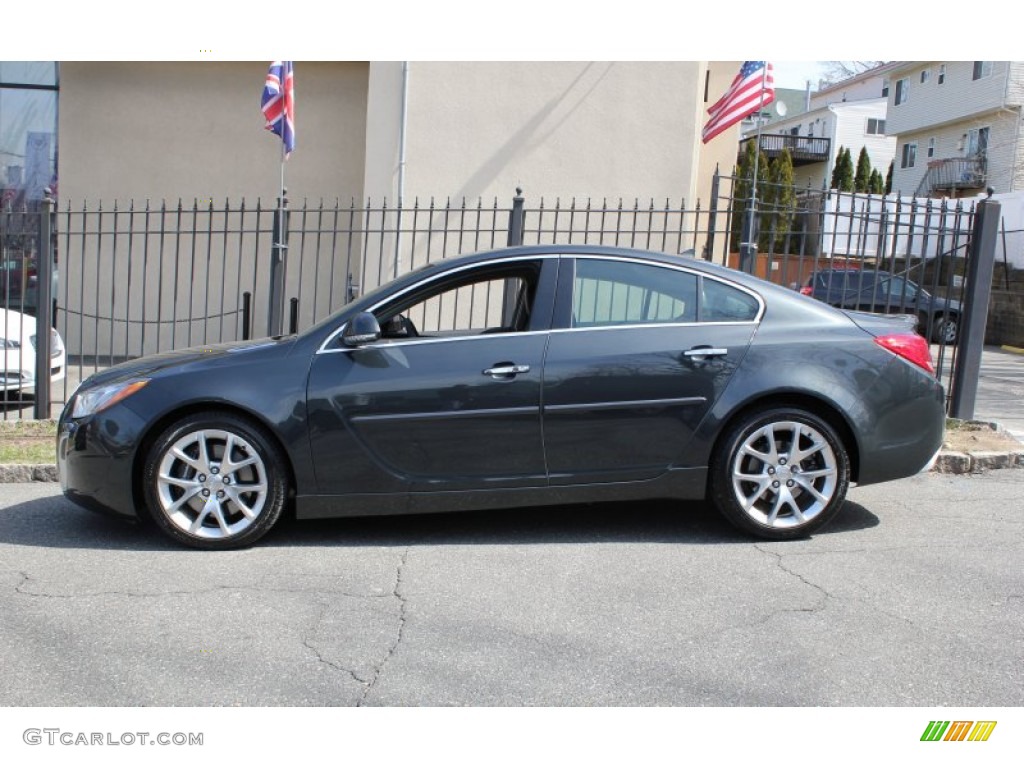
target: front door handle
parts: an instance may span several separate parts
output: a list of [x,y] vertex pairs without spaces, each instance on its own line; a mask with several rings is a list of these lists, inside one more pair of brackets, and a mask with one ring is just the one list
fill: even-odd
[[496,378],[508,378],[513,377],[519,374],[530,372],[530,365],[500,364],[482,371],[482,374]]
[[711,357],[720,357],[728,355],[728,348],[715,348],[706,346],[704,347],[695,347],[684,352],[685,356],[699,362]]

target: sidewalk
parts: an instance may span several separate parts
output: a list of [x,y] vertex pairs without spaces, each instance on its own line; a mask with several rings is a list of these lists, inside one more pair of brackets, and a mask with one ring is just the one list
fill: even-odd
[[978,384],[978,388],[974,419],[982,421],[997,422],[1019,440],[1024,442],[1024,354],[1005,351],[998,347],[986,347],[983,352]]

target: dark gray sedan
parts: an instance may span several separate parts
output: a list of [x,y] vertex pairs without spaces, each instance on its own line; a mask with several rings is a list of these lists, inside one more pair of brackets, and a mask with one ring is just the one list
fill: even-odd
[[849,483],[875,483],[915,474],[935,457],[943,437],[944,394],[932,371],[928,345],[900,318],[845,312],[744,274],[679,256],[592,246],[546,246],[509,249],[450,259],[417,270],[360,298],[301,335],[179,351],[124,363],[88,378],[69,401],[60,421],[58,454],[61,481],[67,497],[96,510],[149,521],[183,544],[210,549],[248,546],[264,535],[288,508],[300,518],[414,513],[616,500],[675,498],[683,515],[688,501],[709,497],[727,518],[749,534],[771,539],[803,537],[826,524],[841,508]]

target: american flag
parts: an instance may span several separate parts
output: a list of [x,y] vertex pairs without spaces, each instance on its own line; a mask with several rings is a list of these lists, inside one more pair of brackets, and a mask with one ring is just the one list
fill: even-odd
[[702,141],[706,143],[722,132],[760,108],[775,101],[775,95],[772,66],[770,62],[746,60],[727,91],[708,111],[710,118],[702,130]]
[[273,61],[267,75],[261,101],[262,110],[266,119],[266,129],[281,137],[284,145],[286,159],[294,149],[295,142],[294,78],[292,61]]

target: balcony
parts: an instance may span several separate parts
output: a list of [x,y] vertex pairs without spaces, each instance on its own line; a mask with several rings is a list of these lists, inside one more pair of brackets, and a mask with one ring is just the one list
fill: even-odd
[[929,161],[926,172],[914,195],[918,197],[930,197],[937,193],[955,197],[958,190],[965,191],[983,189],[987,182],[987,162],[984,154],[969,157],[949,158]]
[[[779,157],[784,149],[789,149],[794,167],[815,163],[828,162],[830,157],[830,139],[814,137],[786,135],[778,135],[762,134],[760,138],[759,148],[770,160]],[[758,141],[756,136],[741,140],[739,154],[741,158],[746,148],[746,143]]]

